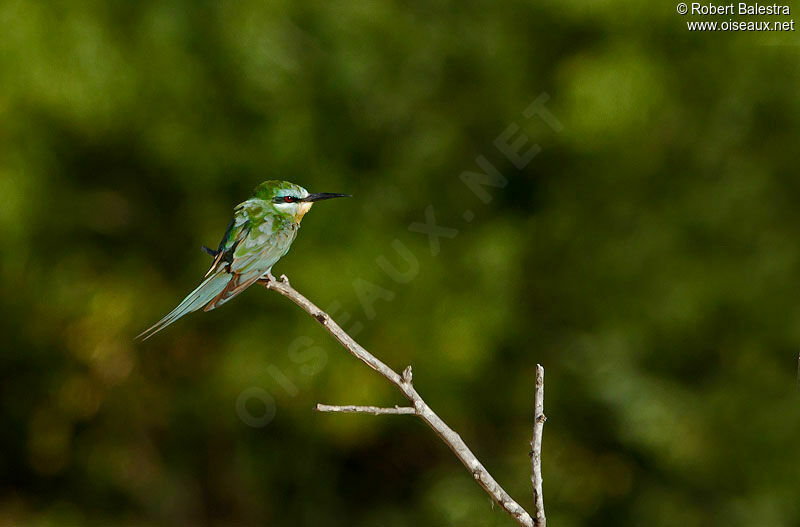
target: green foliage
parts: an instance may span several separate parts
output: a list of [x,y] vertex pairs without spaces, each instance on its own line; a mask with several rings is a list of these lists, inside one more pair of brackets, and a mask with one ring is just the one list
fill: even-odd
[[[511,525],[435,436],[411,418],[312,415],[314,402],[391,405],[402,402],[392,389],[336,345],[317,323],[280,296],[255,288],[215,312],[190,315],[143,345],[132,339],[198,284],[210,261],[200,245],[216,246],[235,207],[263,179],[287,179],[316,192],[348,192],[356,198],[313,209],[291,251],[274,269],[354,332],[361,343],[398,370],[413,363],[417,388],[521,503],[529,505],[528,449],[535,363],[547,369],[544,451],[545,500],[551,525],[790,525],[800,523],[795,372],[800,329],[800,188],[795,151],[800,124],[798,49],[792,35],[688,33],[673,7],[641,2],[289,2],[37,2],[8,0],[0,5],[0,239],[0,296],[4,341],[0,369],[0,525]],[[542,151],[520,170],[494,144],[512,123]],[[508,180],[503,188],[487,186],[488,204],[459,179],[463,171],[477,171],[480,154]],[[408,225],[424,222],[430,205],[439,226],[451,229],[434,244]],[[525,111],[545,91],[562,131]],[[240,417],[264,412],[276,410],[266,427],[250,427]]]

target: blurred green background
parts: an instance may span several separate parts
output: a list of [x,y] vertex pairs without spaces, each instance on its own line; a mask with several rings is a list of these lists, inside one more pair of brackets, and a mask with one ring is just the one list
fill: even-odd
[[[357,333],[357,340],[397,370],[413,363],[417,388],[519,502],[530,508],[529,461],[534,366],[546,366],[545,501],[551,526],[800,525],[800,394],[795,386],[800,334],[800,193],[796,156],[800,117],[800,48],[795,34],[690,33],[672,3],[549,1],[370,2],[52,1],[0,1],[0,269],[3,342],[0,363],[0,526],[161,525],[513,526],[432,432],[413,418],[313,414],[312,404],[402,404],[393,389],[336,345],[316,322],[280,295],[254,288],[219,310],[187,317],[143,345],[132,338],[176,305],[200,280],[210,261],[199,246],[217,244],[235,206],[263,179],[288,179],[315,191],[353,193],[356,198],[320,203],[308,217],[291,253],[276,266],[297,288]],[[509,180],[504,188],[487,187],[488,205],[458,179],[482,154]],[[512,124],[542,151],[520,171],[496,148],[495,139]],[[430,208],[450,233],[433,256],[427,235],[408,229]],[[544,92],[561,131],[523,111]],[[383,269],[387,263],[414,276],[398,284]],[[399,243],[412,255],[412,267],[396,249]]]

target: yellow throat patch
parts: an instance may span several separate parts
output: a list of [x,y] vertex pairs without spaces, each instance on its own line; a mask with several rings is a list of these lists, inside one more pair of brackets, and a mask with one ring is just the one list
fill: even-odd
[[307,212],[310,210],[313,204],[312,202],[304,202],[299,204],[295,218],[295,222],[299,223]]

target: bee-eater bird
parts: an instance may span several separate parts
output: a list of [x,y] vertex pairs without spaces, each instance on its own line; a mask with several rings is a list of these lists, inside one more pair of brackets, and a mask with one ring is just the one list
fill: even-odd
[[257,186],[251,198],[238,205],[234,211],[234,215],[216,251],[203,246],[203,250],[215,258],[202,283],[193,291],[171,312],[151,327],[140,334],[136,339],[145,340],[187,314],[202,308],[208,311],[220,306],[240,293],[261,278],[275,279],[271,272],[273,265],[288,252],[296,236],[302,219],[315,202],[332,198],[351,197],[347,194],[329,193],[310,193],[301,186],[285,181],[269,180]]

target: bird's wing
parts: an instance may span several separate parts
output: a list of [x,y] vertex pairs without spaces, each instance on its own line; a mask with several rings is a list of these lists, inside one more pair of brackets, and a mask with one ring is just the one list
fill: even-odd
[[[295,228],[287,230],[280,225],[275,224],[276,219],[264,210],[264,202],[260,200],[249,200],[237,207],[238,214],[246,215],[247,220],[240,226],[238,232],[235,218],[233,228],[224,249],[217,258],[233,277],[225,289],[218,294],[205,308],[206,312],[226,302],[243,291],[268,272],[272,267],[288,250],[294,238]],[[215,265],[220,265],[215,259]]]
[[216,251],[206,250],[214,256],[214,260],[202,283],[193,291],[171,312],[136,338],[145,340],[186,314],[202,308],[207,312],[226,302],[240,293],[270,271],[273,265],[287,253],[297,234],[298,224],[285,221],[271,214],[263,200],[252,199],[242,203],[236,207],[233,219],[229,225]]
[[260,200],[248,200],[238,205],[234,211],[234,216],[228,226],[216,251],[212,251],[214,256],[214,260],[205,277],[207,277],[216,272],[223,269],[227,269],[232,263],[234,258],[234,253],[239,245],[246,239],[253,225],[252,218],[257,218],[260,212],[263,214],[263,202]]

